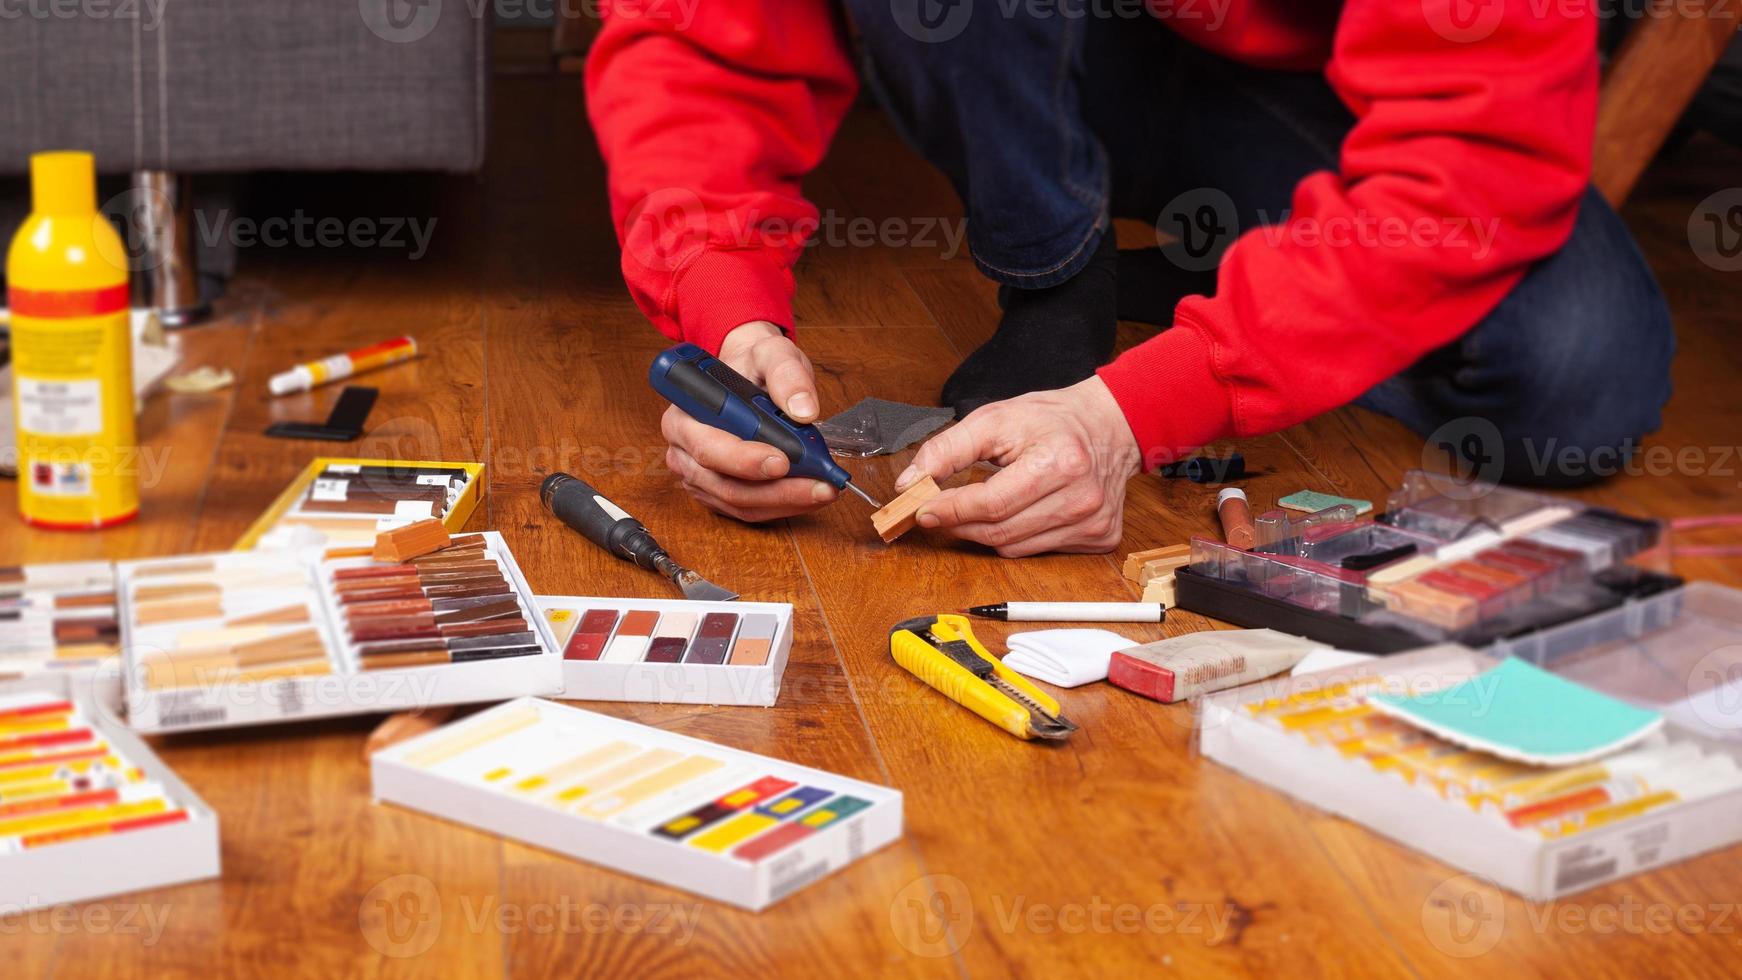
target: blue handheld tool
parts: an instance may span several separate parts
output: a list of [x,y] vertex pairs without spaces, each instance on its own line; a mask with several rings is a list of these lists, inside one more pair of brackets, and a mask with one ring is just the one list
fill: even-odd
[[649,370],[652,387],[692,418],[745,440],[766,443],[781,452],[789,461],[789,475],[820,480],[840,489],[850,489],[878,510],[883,506],[851,482],[851,475],[834,461],[820,432],[813,425],[797,423],[784,414],[764,391],[697,345],[685,342],[660,353]]

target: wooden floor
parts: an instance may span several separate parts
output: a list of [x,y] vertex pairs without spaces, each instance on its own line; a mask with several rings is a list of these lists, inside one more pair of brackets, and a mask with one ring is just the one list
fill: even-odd
[[[429,356],[369,379],[383,391],[359,455],[485,460],[489,488],[472,526],[501,530],[539,593],[663,596],[657,580],[603,555],[540,511],[535,488],[555,468],[582,474],[646,521],[681,558],[749,598],[794,603],[797,637],[779,705],[771,709],[588,705],[612,714],[898,788],[906,794],[907,831],[901,841],[757,916],[373,802],[361,747],[374,718],[156,739],[161,756],[222,815],[223,880],[104,901],[118,921],[95,928],[44,915],[0,921],[5,977],[452,976],[939,975],[1454,975],[1476,970],[1602,977],[1733,974],[1742,915],[1727,917],[1727,934],[1596,927],[1551,908],[1468,890],[1453,870],[1208,764],[1193,753],[1190,710],[1159,705],[1100,684],[1062,696],[1080,731],[1061,748],[1019,743],[919,684],[890,661],[884,633],[898,619],[1006,597],[1131,598],[1113,555],[1003,561],[919,532],[886,548],[851,495],[811,520],[747,528],[698,510],[662,469],[658,401],[641,379],[663,340],[635,312],[619,279],[601,181],[573,77],[499,77],[492,152],[483,178],[278,181],[273,214],[438,218],[429,254],[416,261],[393,249],[249,251],[218,323],[186,334],[187,363],[232,366],[240,383],[227,393],[154,397],[144,417],[144,442],[168,460],[137,525],[98,536],[42,534],[16,525],[12,484],[0,484],[0,563],[224,550],[321,446],[263,439],[270,421],[324,417],[335,391],[267,402],[267,375],[296,362],[403,331],[417,335]],[[1675,516],[1739,509],[1735,445],[1742,426],[1739,280],[1699,263],[1685,237],[1692,204],[1733,179],[1742,154],[1704,145],[1648,178],[1627,214],[1671,297],[1682,336],[1675,400],[1655,445],[1705,449],[1709,462],[1670,474],[1624,476],[1582,496],[1635,511]],[[993,330],[995,299],[967,258],[930,246],[817,246],[801,267],[797,320],[831,410],[869,394],[927,403],[957,360]],[[1301,487],[1377,499],[1423,456],[1421,443],[1392,422],[1350,409],[1239,447],[1259,474],[1246,484],[1256,508]],[[959,213],[947,186],[901,147],[874,112],[858,111],[809,189],[839,218],[945,219]],[[1560,902],[1583,913],[1640,906],[1715,908],[1740,899],[1741,847]],[[1208,490],[1144,475],[1132,482],[1124,551],[1173,543],[1216,529]],[[861,484],[886,493],[906,455],[853,465]],[[1680,571],[1742,585],[1742,564],[1709,560]],[[405,937],[420,922],[435,922],[429,947]],[[1212,625],[1180,613],[1168,634]]]

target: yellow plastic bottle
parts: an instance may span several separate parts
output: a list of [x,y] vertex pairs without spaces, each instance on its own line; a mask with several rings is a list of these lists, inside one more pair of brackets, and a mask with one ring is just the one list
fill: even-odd
[[32,212],[12,240],[6,263],[13,369],[13,408],[18,441],[18,493],[22,518],[35,527],[70,530],[100,529],[132,520],[139,510],[127,268],[115,259],[127,254],[116,232],[97,212],[94,158],[86,152],[48,152],[31,156]]

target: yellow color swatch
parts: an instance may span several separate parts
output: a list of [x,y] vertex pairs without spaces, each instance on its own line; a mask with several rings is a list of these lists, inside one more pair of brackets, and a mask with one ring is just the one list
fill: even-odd
[[755,812],[748,812],[731,819],[717,827],[697,835],[689,843],[700,849],[716,852],[721,852],[779,823],[776,818]]

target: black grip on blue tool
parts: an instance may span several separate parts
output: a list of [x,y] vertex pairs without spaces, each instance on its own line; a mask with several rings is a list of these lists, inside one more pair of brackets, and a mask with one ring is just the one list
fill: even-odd
[[850,474],[833,461],[821,433],[814,426],[795,422],[776,407],[767,393],[698,346],[686,343],[671,348],[657,356],[650,370],[650,382],[654,389],[691,417],[743,439],[765,443],[783,454],[789,462],[788,475],[822,480],[842,489],[850,480]]
[[610,553],[645,569],[667,575],[672,574],[671,559],[642,524],[581,479],[565,473],[554,473],[542,482],[540,493],[544,506],[567,525]]

